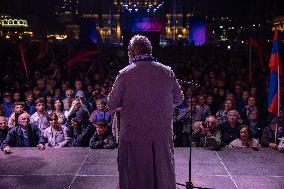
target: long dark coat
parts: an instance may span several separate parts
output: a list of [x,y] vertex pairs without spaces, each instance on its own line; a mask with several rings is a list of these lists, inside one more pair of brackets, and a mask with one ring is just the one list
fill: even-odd
[[179,104],[183,101],[184,96],[172,70],[168,67],[153,61],[142,61],[131,64],[119,72],[111,92],[108,98],[109,100],[108,104],[111,111],[121,107],[122,108],[120,118],[121,128],[120,128],[118,161],[119,165],[119,180],[121,189],[172,189],[176,188],[175,183],[175,175],[172,133],[173,107]]

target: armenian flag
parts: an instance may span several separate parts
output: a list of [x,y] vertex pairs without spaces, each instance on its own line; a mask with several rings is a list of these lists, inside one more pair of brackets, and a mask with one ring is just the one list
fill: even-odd
[[275,30],[274,38],[273,42],[272,53],[271,55],[269,64],[270,72],[269,92],[268,97],[268,111],[273,114],[275,115],[279,115],[280,101],[280,68],[281,60],[279,54],[278,34],[277,30]]

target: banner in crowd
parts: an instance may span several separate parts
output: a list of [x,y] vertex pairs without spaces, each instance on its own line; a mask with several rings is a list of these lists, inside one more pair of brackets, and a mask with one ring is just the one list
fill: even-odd
[[79,62],[89,62],[87,61],[94,62],[88,57],[92,56],[100,54],[99,53],[98,51],[90,50],[85,50],[87,51],[82,51],[77,54],[68,61],[66,63],[68,74],[72,73],[71,72],[72,66]]
[[20,64],[20,68],[23,73],[24,71],[27,79],[28,77],[28,63],[27,54],[27,50],[23,45],[22,43],[19,44],[20,54],[21,59]]

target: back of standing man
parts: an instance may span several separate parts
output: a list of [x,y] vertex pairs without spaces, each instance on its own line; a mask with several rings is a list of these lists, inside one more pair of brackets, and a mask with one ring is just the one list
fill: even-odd
[[151,43],[146,37],[139,35],[135,35],[130,41],[128,48],[128,52],[130,65],[121,70],[118,75],[108,98],[109,102],[108,104],[111,111],[121,108],[120,115],[120,130],[118,162],[119,172],[119,185],[120,189],[155,189],[171,189],[175,188],[174,158],[173,150],[172,131],[173,109],[174,105],[178,105],[182,102],[184,97],[173,71],[169,67],[157,62],[152,55],[152,48]]

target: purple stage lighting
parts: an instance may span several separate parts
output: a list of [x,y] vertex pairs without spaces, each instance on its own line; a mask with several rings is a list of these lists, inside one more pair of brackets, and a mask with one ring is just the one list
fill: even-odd
[[196,45],[201,45],[205,44],[206,40],[206,26],[204,22],[203,21],[195,20],[191,25],[189,31],[189,43],[193,43],[192,42]]

